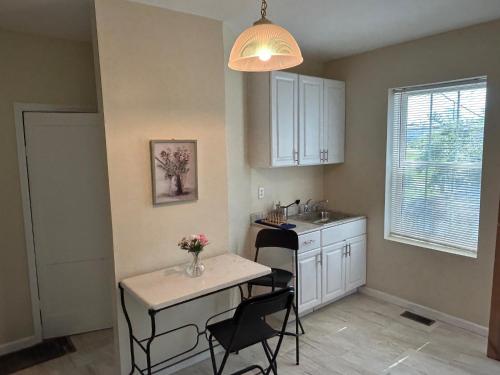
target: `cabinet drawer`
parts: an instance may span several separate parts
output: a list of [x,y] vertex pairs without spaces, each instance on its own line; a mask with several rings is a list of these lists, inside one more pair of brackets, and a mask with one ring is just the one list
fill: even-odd
[[322,246],[326,246],[332,244],[345,240],[345,239],[362,235],[366,233],[366,219],[361,219],[355,221],[339,225],[324,229],[321,232],[321,242]]
[[298,237],[299,241],[299,253],[301,253],[315,249],[320,247],[321,245],[321,235],[319,230],[317,231],[301,235]]

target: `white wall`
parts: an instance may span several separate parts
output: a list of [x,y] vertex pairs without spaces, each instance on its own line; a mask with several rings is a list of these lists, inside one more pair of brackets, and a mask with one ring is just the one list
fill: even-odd
[[[331,62],[326,66],[326,72],[329,77],[346,81],[347,98],[346,151],[346,161],[343,165],[326,167],[325,194],[337,208],[350,212],[359,212],[368,215],[368,286],[419,304],[486,326],[488,325],[497,213],[500,190],[500,78],[500,20],[398,45]],[[387,116],[387,100],[389,88],[459,79],[488,75],[487,115],[485,133],[483,175],[478,260],[384,240],[384,187],[385,183]]]

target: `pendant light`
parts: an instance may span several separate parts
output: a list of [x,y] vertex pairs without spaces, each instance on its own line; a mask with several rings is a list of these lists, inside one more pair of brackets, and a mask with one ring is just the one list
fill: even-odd
[[293,37],[287,30],[280,26],[274,24],[266,18],[267,5],[266,0],[262,0],[261,9],[261,19],[255,22],[253,26],[243,31],[236,40],[230,54],[228,66],[233,70],[249,72],[262,72],[278,70],[294,67],[302,63],[303,59],[299,46]]

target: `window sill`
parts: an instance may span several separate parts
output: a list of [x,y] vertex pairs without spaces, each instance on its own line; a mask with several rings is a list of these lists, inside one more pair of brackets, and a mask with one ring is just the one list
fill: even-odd
[[405,244],[427,249],[438,251],[451,254],[462,256],[470,258],[477,259],[477,252],[445,246],[444,245],[432,244],[424,241],[420,241],[415,239],[394,235],[385,235],[384,239],[391,241]]

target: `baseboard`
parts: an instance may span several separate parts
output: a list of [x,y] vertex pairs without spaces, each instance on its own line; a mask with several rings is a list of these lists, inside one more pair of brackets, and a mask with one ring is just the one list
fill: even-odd
[[443,322],[467,330],[485,337],[488,337],[488,328],[480,325],[427,307],[412,302],[369,287],[361,287],[359,292],[368,296],[394,304],[412,312],[425,316],[429,318]]
[[17,340],[2,344],[0,344],[0,355],[3,355],[18,351],[29,347],[35,345],[40,342],[35,338],[37,337],[34,336],[31,336],[23,338]]

